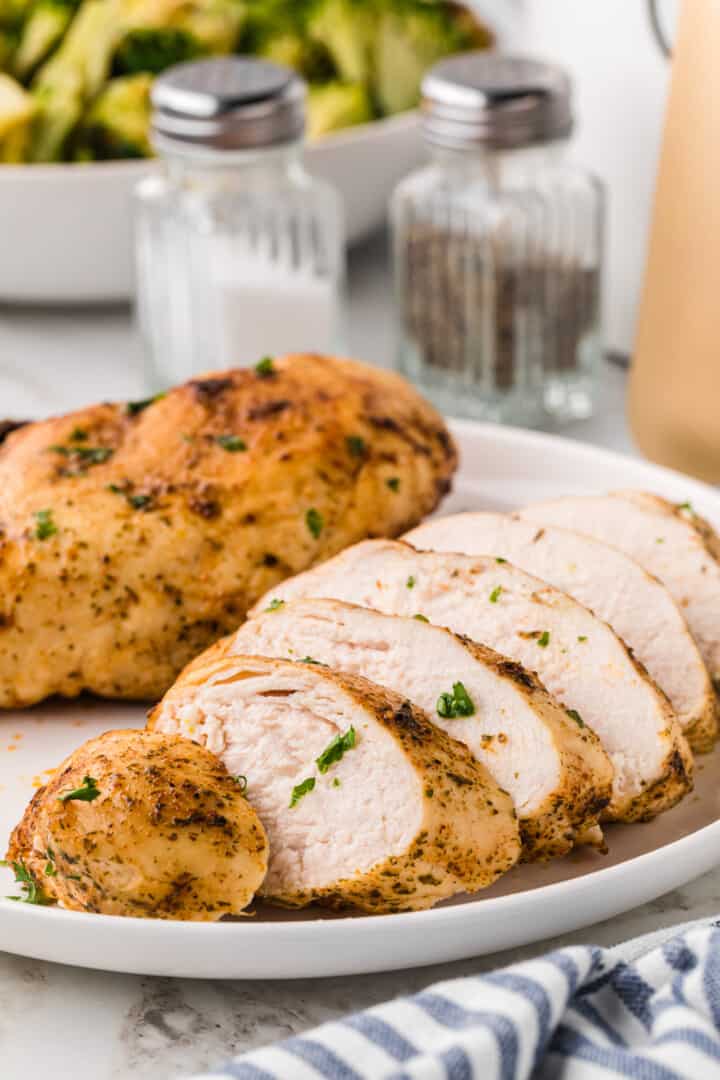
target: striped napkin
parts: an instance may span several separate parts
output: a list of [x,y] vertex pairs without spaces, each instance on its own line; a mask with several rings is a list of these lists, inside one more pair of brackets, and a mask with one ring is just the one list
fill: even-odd
[[703,920],[644,936],[609,950],[591,946],[567,947],[489,974],[434,984],[424,991],[321,1026],[308,1033],[244,1055],[197,1080],[526,1080],[615,1080],[619,1077],[648,1080],[720,1080],[720,920]]

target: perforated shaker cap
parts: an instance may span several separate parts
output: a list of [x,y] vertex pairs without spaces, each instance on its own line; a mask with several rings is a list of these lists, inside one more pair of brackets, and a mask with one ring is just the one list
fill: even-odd
[[499,148],[514,148],[563,138],[571,133],[573,125],[571,105],[572,88],[568,75],[557,66],[527,58],[485,51],[458,55],[439,62],[425,76],[422,86],[422,111],[424,136],[429,142],[450,148],[461,148],[483,145]]
[[304,133],[306,85],[293,71],[280,65],[249,57],[224,57],[180,64],[166,71],[154,81],[151,98],[153,107],[152,124],[153,139],[161,151],[164,146],[205,148],[219,150],[247,150],[278,145],[296,140]]

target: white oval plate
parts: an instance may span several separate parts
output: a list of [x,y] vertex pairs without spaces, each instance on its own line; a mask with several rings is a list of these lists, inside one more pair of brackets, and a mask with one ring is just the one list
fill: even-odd
[[[317,911],[292,913],[264,908],[254,918],[223,924],[167,922],[80,914],[0,900],[0,949],[45,960],[136,974],[214,978],[291,978],[356,974],[444,962],[518,946],[609,918],[690,881],[720,862],[720,752],[699,758],[696,790],[679,807],[652,823],[608,828],[609,855],[584,850],[552,863],[518,867],[477,899],[461,898],[430,911],[374,917],[324,915]],[[508,508],[540,497],[631,487],[650,489],[680,502],[690,500],[698,511],[720,526],[720,495],[705,485],[673,472],[595,448],[547,435],[457,421],[453,426],[462,450],[462,466],[455,492],[443,509],[483,507]],[[141,726],[144,718],[140,708],[86,701],[0,715],[0,836],[3,842],[43,774],[82,741],[112,727]],[[3,870],[0,893],[14,894],[11,874]]]

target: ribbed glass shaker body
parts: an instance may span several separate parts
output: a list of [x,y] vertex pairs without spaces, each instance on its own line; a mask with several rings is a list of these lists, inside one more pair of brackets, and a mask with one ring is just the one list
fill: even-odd
[[545,143],[511,149],[433,147],[431,163],[402,182],[392,200],[399,365],[442,409],[454,415],[533,425],[551,418],[566,419],[590,415],[601,349],[600,304],[603,220],[603,192],[592,176],[565,163],[563,139]]
[[337,346],[344,254],[341,207],[334,190],[310,177],[302,167],[299,143],[254,151],[166,155],[161,172],[143,181],[136,193],[136,231],[139,315],[146,343],[152,383],[166,385],[210,369],[253,364],[264,355],[295,351],[330,351]]

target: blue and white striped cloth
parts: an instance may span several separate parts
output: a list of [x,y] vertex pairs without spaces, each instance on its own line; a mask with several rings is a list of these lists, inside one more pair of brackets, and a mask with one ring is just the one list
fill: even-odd
[[624,1076],[636,1080],[720,1080],[720,920],[706,920],[668,931],[661,931],[608,951],[594,946],[568,947],[490,974],[434,984],[424,991],[321,1026],[308,1033],[244,1055],[197,1080],[526,1080],[608,1080]]

